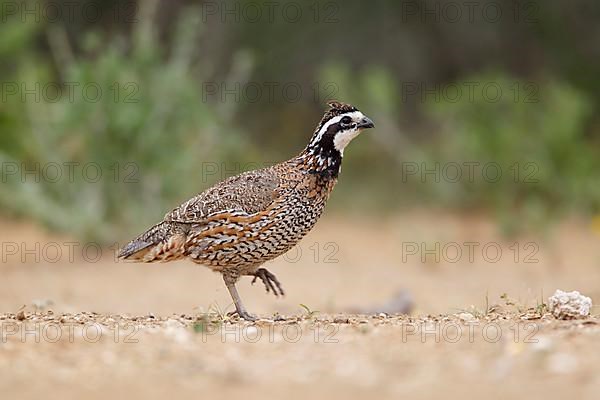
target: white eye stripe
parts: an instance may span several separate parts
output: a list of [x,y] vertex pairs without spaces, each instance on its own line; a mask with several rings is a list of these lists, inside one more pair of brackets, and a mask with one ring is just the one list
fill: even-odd
[[353,111],[355,112],[350,112],[342,114],[331,119],[324,124],[321,128],[318,133],[310,143],[311,146],[319,142],[324,134],[328,129],[331,125],[335,124],[341,121],[342,118],[349,116],[353,120],[360,120],[365,116],[359,111]]

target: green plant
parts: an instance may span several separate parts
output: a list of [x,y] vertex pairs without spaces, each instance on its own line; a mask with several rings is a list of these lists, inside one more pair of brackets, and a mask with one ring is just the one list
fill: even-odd
[[[18,96],[11,96],[5,104],[6,112],[0,112],[0,120],[10,125],[10,141],[0,145],[0,164],[17,165],[20,170],[38,170],[38,178],[19,173],[3,177],[0,202],[4,209],[38,220],[53,228],[75,234],[81,238],[107,241],[121,236],[116,232],[126,230],[130,235],[148,224],[148,215],[161,216],[174,204],[210,183],[203,174],[203,162],[253,159],[253,147],[234,126],[220,104],[209,104],[203,99],[200,83],[205,77],[194,48],[201,31],[199,11],[193,8],[183,12],[170,45],[171,53],[164,52],[154,26],[152,9],[144,11],[128,45],[117,38],[106,41],[92,30],[81,41],[85,52],[73,58],[70,44],[58,26],[47,27],[54,36],[54,59],[64,61],[57,65],[57,77],[53,73],[53,65],[46,61],[23,60],[13,81],[29,88],[60,81],[60,97],[55,101],[52,93],[24,101]],[[49,180],[43,173],[45,167],[58,165],[62,178]],[[68,168],[74,168],[73,180],[66,176]],[[141,3],[142,8],[154,7],[155,2]],[[77,164],[67,168],[64,163]]]
[[311,310],[307,305],[303,304],[299,304],[304,310],[305,311],[308,318],[312,318],[316,316],[319,312],[318,310]]
[[[360,184],[370,188],[366,193],[384,193],[369,201],[379,202],[386,201],[389,207],[401,205],[424,205],[462,210],[492,212],[505,233],[512,234],[524,229],[540,229],[565,214],[572,213],[590,216],[600,210],[600,148],[594,142],[588,126],[593,117],[593,100],[570,85],[553,77],[526,81],[495,72],[476,75],[435,87],[425,82],[400,82],[384,69],[372,67],[356,72],[336,63],[323,67],[322,80],[337,83],[340,96],[358,104],[364,109],[373,110],[377,128],[370,140],[345,161],[345,170],[359,177],[367,170],[371,177]],[[404,91],[409,86],[417,89],[415,110],[427,124],[400,125],[398,116],[410,98]],[[456,174],[444,174],[444,168],[458,165],[460,178],[453,180]],[[404,168],[408,163],[419,169],[416,174],[406,174]],[[500,97],[483,87],[500,88]],[[448,87],[460,88],[460,95],[455,95]],[[377,163],[372,162],[373,154],[377,154]],[[434,171],[423,177],[422,171]],[[361,199],[353,194],[353,202]],[[425,96],[418,90],[428,90]],[[471,93],[468,87],[477,87]]]
[[[599,150],[591,145],[585,134],[585,124],[592,110],[587,99],[579,92],[563,83],[552,80],[548,80],[535,87],[537,96],[529,99],[522,95],[518,102],[512,93],[505,93],[499,101],[493,102],[483,96],[481,91],[476,91],[472,101],[465,95],[456,103],[445,101],[429,105],[430,116],[440,122],[441,133],[440,140],[430,149],[431,158],[443,163],[460,162],[496,163],[503,175],[497,178],[462,180],[457,184],[431,185],[432,194],[452,204],[466,208],[479,207],[483,204],[491,206],[509,231],[521,222],[543,224],[549,217],[568,211],[589,214],[599,209],[600,203],[600,192],[596,184],[600,165]],[[510,79],[500,75],[484,75],[471,78],[472,82],[494,82],[503,88],[518,87],[527,87],[528,83]]]

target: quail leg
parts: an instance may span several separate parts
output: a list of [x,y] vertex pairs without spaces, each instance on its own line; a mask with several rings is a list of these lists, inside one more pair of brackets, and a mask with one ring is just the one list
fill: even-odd
[[224,275],[223,278],[227,288],[233,300],[236,309],[235,313],[241,318],[248,321],[256,321],[257,319],[256,317],[248,313],[243,305],[240,297],[235,286],[235,280],[230,278],[226,275]]
[[278,295],[284,296],[285,294],[281,284],[273,273],[264,268],[259,268],[253,275],[254,277],[251,284],[254,284],[257,279],[260,278],[264,284],[268,294],[271,290],[276,297],[280,296]]

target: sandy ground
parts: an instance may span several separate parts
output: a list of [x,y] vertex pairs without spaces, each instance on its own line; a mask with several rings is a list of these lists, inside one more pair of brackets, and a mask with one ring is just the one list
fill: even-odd
[[[426,398],[478,396],[501,398],[527,396],[595,398],[600,385],[599,319],[593,316],[581,321],[557,321],[538,306],[556,289],[578,290],[595,300],[600,298],[600,237],[586,221],[569,221],[544,234],[504,239],[487,219],[426,212],[413,212],[384,220],[326,217],[300,245],[301,252],[293,252],[266,265],[282,282],[287,294],[282,300],[266,294],[261,284],[250,286],[250,278],[240,282],[240,293],[250,311],[262,317],[255,325],[224,316],[231,308],[229,296],[218,275],[187,262],[143,265],[115,261],[107,248],[97,260],[95,245],[49,234],[33,225],[1,220],[2,268],[0,291],[0,385],[3,395],[33,398],[132,396],[155,397],[189,395],[304,398],[308,396],[357,398],[368,396]],[[414,304],[410,316],[394,315],[410,303]]]

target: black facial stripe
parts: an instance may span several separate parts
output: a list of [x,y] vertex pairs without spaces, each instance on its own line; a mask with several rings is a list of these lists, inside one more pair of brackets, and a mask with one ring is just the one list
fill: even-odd
[[321,134],[323,127],[334,118],[359,111],[353,106],[335,101],[327,103],[331,108],[327,111],[319,123],[308,146],[303,153],[309,155],[315,162],[315,168],[309,172],[317,174],[325,179],[336,178],[340,170],[342,159],[342,153],[335,148],[334,139],[336,135],[341,131],[351,129],[352,121],[348,124],[341,124],[342,116],[339,121],[328,126],[326,131]]
[[323,134],[320,140],[316,144],[316,146],[320,147],[321,152],[325,155],[329,156],[333,152],[337,152],[334,145],[334,140],[336,133],[342,130],[341,124],[339,122],[329,126],[327,130]]
[[327,167],[320,172],[326,173],[333,177],[337,177],[342,159],[341,153],[335,148],[334,141],[335,135],[342,129],[340,123],[336,123],[329,126],[322,136],[319,141],[315,143],[312,149],[312,153],[318,157],[327,160]]

